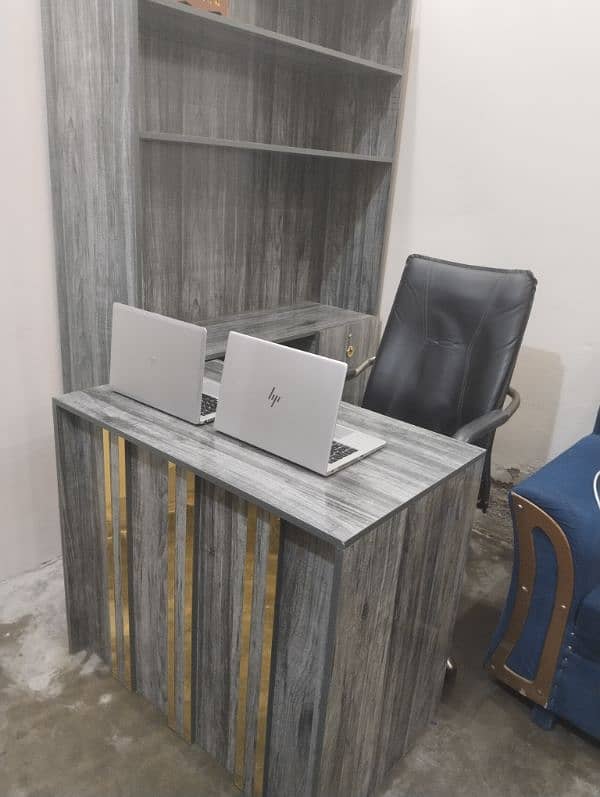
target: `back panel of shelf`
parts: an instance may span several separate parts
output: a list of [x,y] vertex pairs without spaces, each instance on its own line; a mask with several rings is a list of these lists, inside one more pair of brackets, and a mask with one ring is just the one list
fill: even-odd
[[378,71],[382,74],[398,75],[403,65],[410,11],[410,0],[326,0],[302,0],[230,0],[230,14],[223,17],[192,8],[175,0],[138,0],[141,27],[161,32],[171,37],[183,38],[194,41],[201,32],[207,33],[224,48],[231,49],[254,45],[263,54],[287,51],[286,57],[296,58],[306,64],[311,62],[327,68],[338,68],[362,71]]
[[194,322],[227,314],[266,309],[307,300],[318,301],[372,314],[376,309],[390,173],[386,165],[315,158],[299,158],[281,154],[147,141],[141,143],[141,197],[140,252],[143,300],[145,308]]
[[[252,37],[217,25],[188,11],[181,13],[163,0],[150,6],[151,19],[141,23],[139,38],[140,193],[140,270],[144,307],[193,322],[228,314],[267,309],[309,300],[369,313],[376,313],[389,187],[401,85],[398,76],[321,59],[296,58],[294,47],[263,50]],[[242,5],[234,1],[230,13],[266,25],[269,3]],[[246,142],[297,148],[298,152],[285,154],[244,148]],[[334,159],[336,153],[387,159],[386,163]],[[306,150],[330,151],[333,157],[311,157]],[[175,140],[152,140],[152,134],[171,134]],[[199,137],[194,144],[186,143],[186,137]]]
[[409,0],[284,0],[230,0],[230,14],[233,18],[290,36],[363,58],[392,66],[402,67],[410,10]]
[[277,55],[266,55],[255,46],[224,48],[203,27],[192,42],[142,28],[140,36],[140,126],[142,130],[236,140],[295,147],[337,151],[392,159],[400,94],[400,80],[376,74],[322,68]]

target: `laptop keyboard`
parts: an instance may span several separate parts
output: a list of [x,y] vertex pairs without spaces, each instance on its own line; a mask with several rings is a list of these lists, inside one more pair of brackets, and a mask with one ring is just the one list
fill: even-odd
[[330,455],[329,460],[329,464],[332,464],[352,454],[356,453],[357,449],[346,446],[341,443],[334,441],[331,447]]
[[204,394],[202,395],[201,410],[201,415],[204,416],[216,413],[217,405],[217,398]]

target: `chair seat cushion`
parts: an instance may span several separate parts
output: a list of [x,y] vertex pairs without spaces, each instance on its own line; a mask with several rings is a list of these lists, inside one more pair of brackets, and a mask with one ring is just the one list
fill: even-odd
[[576,629],[576,635],[578,642],[582,647],[584,652],[600,662],[600,584],[586,596],[581,603],[577,616]]
[[600,583],[600,497],[596,493],[600,493],[600,435],[593,434],[583,439],[514,488],[514,492],[536,504],[559,524],[570,542],[576,569],[576,591],[580,600]]

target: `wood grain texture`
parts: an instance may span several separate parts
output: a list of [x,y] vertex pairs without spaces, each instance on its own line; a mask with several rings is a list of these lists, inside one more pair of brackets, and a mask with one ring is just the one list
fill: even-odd
[[[398,83],[387,80],[375,80],[369,75],[310,69],[285,59],[270,59],[255,51],[244,48],[229,51],[211,45],[210,39],[202,41],[201,46],[167,38],[161,34],[142,36],[140,52],[141,92],[141,128],[146,131],[190,137],[209,137],[219,146],[256,145],[296,148],[299,154],[313,150],[343,154],[383,159],[390,163],[393,158],[400,89]],[[328,98],[327,108],[323,104],[324,95]]]
[[342,565],[335,648],[321,763],[318,796],[327,797],[365,797],[376,793],[389,770],[398,762],[429,724],[439,703],[464,574],[468,544],[481,471],[481,462],[477,462],[387,521],[341,553]]
[[382,718],[379,751],[380,758],[375,779],[379,783],[390,769],[412,746],[431,721],[440,699],[465,571],[468,546],[481,473],[481,463],[476,463],[453,477],[408,510],[404,552],[399,579],[393,630],[385,680],[390,706],[388,713]]
[[166,601],[167,575],[168,474],[166,457],[158,455],[143,447],[132,446],[128,448],[128,483],[127,488],[129,523],[129,533],[131,542],[130,579],[132,587],[134,627],[134,651],[136,682],[136,690],[164,714],[167,709],[167,606]]
[[321,726],[325,716],[327,685],[327,643],[333,604],[335,549],[289,524],[283,524],[282,530],[271,693],[270,728],[267,750],[267,766],[264,794],[271,797],[284,794],[288,797],[312,797],[320,760]]
[[105,662],[110,664],[111,658],[108,613],[106,560],[106,534],[104,520],[104,510],[102,433],[99,428],[55,406],[54,411],[54,424],[62,546],[69,644],[70,653],[75,653],[84,649],[93,651]]
[[[312,204],[318,200],[309,189],[300,190],[300,198],[296,198],[297,181],[307,183],[303,167],[288,170],[282,160],[286,156],[146,142],[142,147],[144,214],[142,252],[145,308],[194,322],[204,318],[262,309],[318,297],[319,285],[312,243],[308,242],[304,251],[295,251],[300,231],[313,214]],[[291,205],[282,224],[279,207]],[[274,171],[269,168],[270,160],[275,158]]]
[[267,309],[304,301],[317,301],[371,314],[376,311],[390,169],[379,164],[292,158],[281,154],[144,141],[142,149],[143,232],[141,241],[144,308],[193,322],[225,315]]
[[323,190],[327,192],[325,216],[323,220],[324,247],[322,260],[320,301],[325,304],[331,304],[370,314],[377,314],[378,307],[381,270],[391,171],[383,165],[340,162],[333,165],[334,170]]
[[[357,320],[347,324],[321,331],[319,335],[317,350],[318,354],[347,363],[349,368],[355,367],[377,353],[379,342],[379,323],[377,317],[367,316],[361,320]],[[369,374],[367,371],[357,378],[347,382],[343,394],[343,400],[352,404],[361,405]],[[348,356],[348,349],[351,345],[353,352],[352,357]]]
[[137,121],[136,112],[137,3],[133,0],[42,0],[42,8],[55,240],[64,389],[76,389],[104,382],[108,375],[110,321],[113,301],[134,303],[138,297],[135,272],[136,237]]
[[367,537],[348,548],[343,554],[333,667],[329,689],[327,710],[317,794],[323,797],[366,797],[370,792],[370,783],[378,748],[379,726],[390,697],[381,678],[382,668],[388,657],[400,563],[402,555],[406,513],[395,515],[372,531]]
[[201,500],[196,501],[197,521],[199,538],[197,607],[198,617],[196,649],[197,670],[196,675],[196,740],[199,746],[211,755],[230,772],[234,772],[236,715],[238,699],[238,683],[240,660],[240,628],[242,605],[242,585],[246,544],[247,522],[247,503],[235,496],[207,482],[203,482]]
[[[207,328],[207,360],[220,358],[225,355],[229,331],[235,331],[262,339],[280,343],[298,342],[303,339],[312,338],[319,333],[340,328],[342,336],[349,328],[360,327],[366,322],[378,323],[374,317],[336,307],[324,305],[314,302],[301,302],[295,305],[280,307],[270,311],[253,312],[227,316],[214,320],[199,320],[199,324]],[[337,357],[340,349],[329,343],[326,333],[324,340],[324,356]],[[327,353],[334,350],[336,355]]]
[[[257,5],[252,20],[256,24],[276,31],[281,34],[301,39],[359,57],[400,68],[404,60],[404,50],[410,12],[410,0],[371,0],[367,4],[361,0],[335,0],[329,3],[315,0],[299,3],[294,0],[266,0]],[[237,0],[231,8],[231,13],[245,20],[244,1]]]
[[[140,25],[142,30],[156,32],[179,41],[207,44],[225,50],[229,53],[243,49],[255,49],[263,57],[285,58],[310,68],[314,67],[324,70],[340,70],[362,74],[378,75],[394,79],[401,75],[401,69],[393,65],[386,65],[348,53],[340,52],[338,48],[331,49],[310,41],[310,37],[295,38],[278,33],[269,22],[273,19],[270,3],[236,2],[229,17],[221,17],[168,0],[140,0]],[[256,22],[268,19],[262,27],[257,27]]]
[[214,431],[212,425],[196,427],[115,393],[105,386],[85,391],[76,392],[55,400],[59,406],[98,424],[116,431],[132,442],[158,452],[162,456],[187,468],[209,481],[336,545],[345,546],[461,469],[483,458],[484,450],[345,403],[340,405],[339,422],[388,441],[386,447],[327,479]]
[[182,252],[183,248],[182,225],[183,202],[182,195],[183,148],[171,147],[166,151],[159,145],[149,147],[143,145],[140,154],[142,166],[141,178],[141,219],[139,248],[141,268],[142,307],[172,317],[181,318],[182,291]]

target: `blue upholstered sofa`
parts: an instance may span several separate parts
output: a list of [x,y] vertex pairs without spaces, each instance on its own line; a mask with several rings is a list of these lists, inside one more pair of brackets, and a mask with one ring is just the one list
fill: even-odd
[[486,659],[486,666],[495,677],[534,702],[533,719],[549,730],[559,716],[600,740],[600,412],[594,432],[514,488],[509,497],[515,534],[515,557],[512,580],[506,604]]

